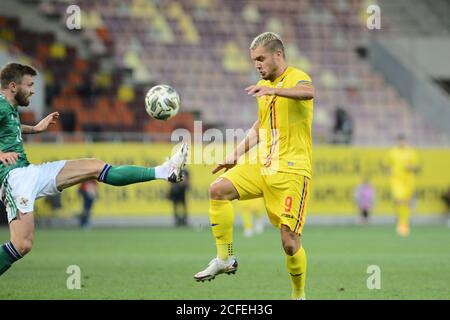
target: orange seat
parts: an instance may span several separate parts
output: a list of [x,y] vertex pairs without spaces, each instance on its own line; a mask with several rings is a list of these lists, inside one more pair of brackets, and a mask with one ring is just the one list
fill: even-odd
[[87,60],[78,58],[78,59],[75,60],[75,64],[74,65],[76,70],[82,72],[88,69],[88,64]]
[[20,117],[21,123],[29,125],[33,125],[37,123],[36,118],[35,120],[35,115],[33,111],[23,111],[21,112],[20,113]]

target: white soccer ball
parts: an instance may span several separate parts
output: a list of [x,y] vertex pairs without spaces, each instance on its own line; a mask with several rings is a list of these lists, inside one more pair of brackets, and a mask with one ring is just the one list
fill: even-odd
[[146,111],[152,118],[160,120],[168,120],[178,114],[180,107],[180,98],[178,93],[171,86],[167,85],[156,85],[149,90],[146,95],[145,100],[145,105]]

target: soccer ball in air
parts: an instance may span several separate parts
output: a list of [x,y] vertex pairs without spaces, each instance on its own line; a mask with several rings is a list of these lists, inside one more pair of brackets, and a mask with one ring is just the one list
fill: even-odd
[[180,98],[177,92],[171,87],[167,85],[156,85],[149,90],[146,95],[145,100],[145,105],[146,111],[152,118],[160,120],[167,120],[175,116],[179,112],[180,106]]

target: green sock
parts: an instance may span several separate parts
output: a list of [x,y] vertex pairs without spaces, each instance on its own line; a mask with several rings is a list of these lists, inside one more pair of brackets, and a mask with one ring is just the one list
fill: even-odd
[[114,167],[106,164],[100,175],[98,180],[107,184],[117,186],[123,186],[136,183],[154,180],[156,179],[155,174],[155,168],[142,167],[138,166],[120,166]]
[[12,244],[11,241],[0,246],[0,275],[1,275],[5,272],[11,267],[12,263],[16,261],[22,257],[16,250]]

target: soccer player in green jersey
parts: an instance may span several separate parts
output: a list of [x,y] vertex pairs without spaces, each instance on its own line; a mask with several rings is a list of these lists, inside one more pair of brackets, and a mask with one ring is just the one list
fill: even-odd
[[10,231],[10,241],[0,246],[0,275],[10,268],[13,263],[32,250],[34,231],[34,217],[33,213],[35,200],[41,197],[57,194],[67,188],[87,180],[96,179],[110,185],[121,186],[158,179],[166,180],[174,183],[182,180],[182,169],[185,164],[187,156],[187,144],[183,144],[175,154],[161,165],[153,168],[134,166],[112,166],[99,159],[89,159],[65,160],[35,165],[28,162],[23,146],[22,134],[32,134],[44,132],[49,126],[57,121],[59,117],[59,112],[53,112],[34,126],[22,125],[19,119],[18,106],[25,107],[29,105],[30,99],[34,92],[34,86],[33,77],[37,75],[36,70],[29,66],[16,63],[9,63],[3,67],[0,74],[0,198],[6,208]]

